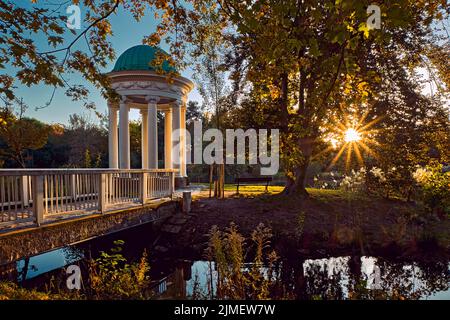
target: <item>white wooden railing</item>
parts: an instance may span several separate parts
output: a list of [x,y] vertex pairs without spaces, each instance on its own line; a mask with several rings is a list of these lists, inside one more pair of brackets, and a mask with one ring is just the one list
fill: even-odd
[[127,207],[127,205],[144,204],[150,200],[172,196],[174,191],[174,179],[176,170],[168,169],[145,170],[137,169],[126,170],[104,169],[0,169],[0,227],[23,222],[33,222],[40,226],[47,218],[59,215],[68,217],[78,213],[98,212],[103,213],[109,210]]

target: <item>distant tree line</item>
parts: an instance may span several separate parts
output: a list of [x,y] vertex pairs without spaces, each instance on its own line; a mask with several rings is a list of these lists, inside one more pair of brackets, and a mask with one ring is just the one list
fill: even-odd
[[[25,107],[20,105],[14,107],[8,106],[0,109],[0,167],[7,168],[108,168],[108,121],[106,116],[100,115],[100,121],[96,121],[86,114],[71,114],[67,125],[57,124],[53,125],[25,116]],[[130,141],[131,163],[132,168],[141,168],[141,121],[130,121]],[[164,113],[158,113],[158,148],[159,166],[164,167]],[[202,112],[197,102],[189,102],[186,115],[188,120],[202,119]]]

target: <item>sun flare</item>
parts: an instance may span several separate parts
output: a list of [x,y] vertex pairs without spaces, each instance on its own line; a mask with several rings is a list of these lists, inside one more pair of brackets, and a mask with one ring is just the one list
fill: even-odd
[[364,165],[363,157],[368,156],[377,158],[378,156],[372,147],[378,144],[374,139],[379,129],[372,128],[374,125],[384,118],[382,116],[366,121],[369,113],[369,109],[360,117],[348,114],[344,114],[342,120],[334,122],[332,133],[328,136],[327,140],[330,145],[323,150],[316,154],[313,158],[317,157],[330,151],[334,153],[334,157],[326,169],[329,170],[337,163],[340,158],[344,158],[346,171],[350,169],[352,160],[355,159],[361,167]]
[[360,140],[361,140],[361,136],[359,132],[353,128],[350,128],[346,130],[344,136],[344,141],[347,142],[356,142]]

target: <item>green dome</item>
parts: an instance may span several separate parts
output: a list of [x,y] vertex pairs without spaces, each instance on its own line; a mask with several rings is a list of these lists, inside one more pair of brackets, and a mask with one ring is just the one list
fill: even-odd
[[[138,45],[128,49],[123,53],[120,56],[117,60],[112,72],[121,71],[134,71],[141,70],[152,71],[156,71],[155,67],[150,64],[154,61],[158,52],[168,56],[168,54],[163,50],[159,48],[146,45]],[[168,61],[165,60],[162,64],[162,70],[166,72],[173,72],[177,70],[174,67],[170,66]]]

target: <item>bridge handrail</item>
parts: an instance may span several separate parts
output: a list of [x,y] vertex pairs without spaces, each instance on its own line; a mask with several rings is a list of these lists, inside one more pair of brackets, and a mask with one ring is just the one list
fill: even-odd
[[0,176],[21,176],[25,175],[29,176],[44,175],[57,173],[58,174],[90,174],[113,173],[136,173],[167,172],[171,172],[175,173],[179,171],[178,169],[129,169],[89,168],[41,168],[35,168],[11,169],[8,168],[4,169],[0,169]]
[[151,200],[173,196],[175,185],[175,174],[179,171],[175,169],[109,169],[64,168],[60,169],[0,169],[0,229],[5,226],[15,225],[31,221],[38,226],[55,216],[62,219],[71,217],[75,214],[100,213],[137,204],[144,204]]

